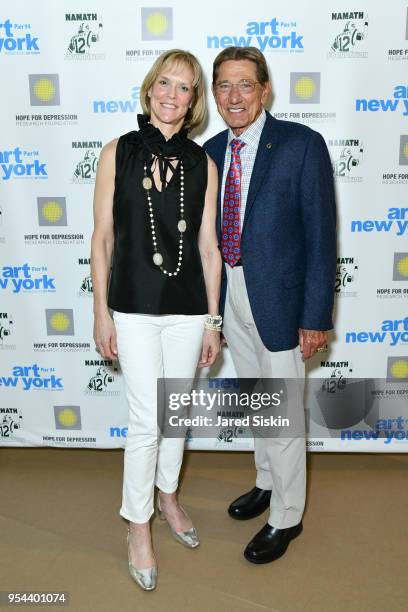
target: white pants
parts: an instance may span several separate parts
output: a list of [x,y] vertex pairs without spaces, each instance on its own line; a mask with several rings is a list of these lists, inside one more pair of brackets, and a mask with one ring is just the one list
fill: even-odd
[[[248,298],[242,267],[232,268],[226,265],[228,284],[224,316],[223,331],[228,344],[238,377],[245,378],[287,378],[300,379],[295,409],[303,412],[303,393],[305,370],[299,346],[291,350],[271,352],[265,347],[259,335],[254,322]],[[278,438],[254,438],[256,472],[257,470],[256,486],[262,489],[272,491],[268,524],[278,528],[285,528],[293,526],[300,522],[304,510],[306,490],[306,453],[304,437]]]
[[164,493],[176,492],[184,447],[184,438],[159,438],[157,422],[157,378],[181,378],[193,380],[201,352],[205,315],[159,315],[128,314],[115,311],[113,315],[118,340],[118,356],[124,377],[127,399],[129,407],[129,420],[124,457],[124,474],[122,503],[120,514],[128,520],[137,523],[147,522],[153,513],[153,494],[155,485]]

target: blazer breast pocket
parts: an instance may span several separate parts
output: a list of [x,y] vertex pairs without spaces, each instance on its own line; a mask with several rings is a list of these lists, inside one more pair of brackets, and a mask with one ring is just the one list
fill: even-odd
[[289,177],[277,177],[273,176],[266,180],[263,186],[264,192],[270,195],[274,193],[281,196],[283,195],[287,197],[292,195],[293,189],[293,183]]

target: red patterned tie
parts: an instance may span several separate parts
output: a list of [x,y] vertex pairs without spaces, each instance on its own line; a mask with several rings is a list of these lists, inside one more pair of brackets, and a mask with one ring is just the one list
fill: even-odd
[[223,215],[222,238],[221,242],[222,250],[222,256],[225,262],[234,267],[241,257],[240,248],[240,219],[241,197],[241,165],[240,152],[245,143],[238,139],[233,139],[230,144],[231,146],[231,160],[225,183],[223,207]]

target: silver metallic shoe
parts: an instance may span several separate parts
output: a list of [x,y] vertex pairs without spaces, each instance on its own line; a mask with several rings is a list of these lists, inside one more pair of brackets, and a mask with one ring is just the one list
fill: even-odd
[[127,539],[128,551],[128,556],[129,572],[134,581],[144,590],[148,591],[156,589],[157,579],[157,566],[155,565],[152,567],[144,569],[138,569],[134,566],[132,564],[130,560],[129,539],[130,531],[128,527]]
[[[197,530],[193,527],[185,531],[176,532],[171,526],[169,522],[168,524],[175,539],[180,543],[189,548],[195,548],[199,546],[200,542],[198,536]],[[163,521],[168,521],[165,515],[161,509],[159,495],[157,498],[157,510],[159,519]],[[180,508],[187,518],[188,517],[187,513],[181,505]]]

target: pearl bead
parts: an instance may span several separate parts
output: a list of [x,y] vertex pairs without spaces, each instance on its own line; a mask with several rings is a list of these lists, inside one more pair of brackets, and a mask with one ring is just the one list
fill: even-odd
[[153,257],[153,262],[158,266],[162,265],[163,261],[163,258],[161,254],[157,252],[156,252]]

